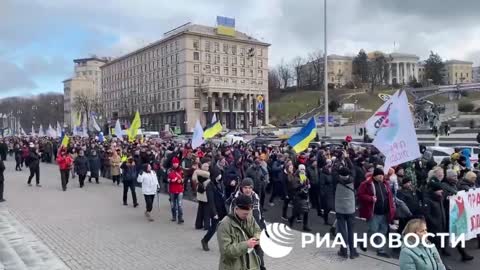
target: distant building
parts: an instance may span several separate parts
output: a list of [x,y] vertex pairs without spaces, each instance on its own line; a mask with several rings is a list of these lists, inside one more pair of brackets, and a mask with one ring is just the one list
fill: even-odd
[[[336,55],[330,55],[327,57],[328,63],[328,83],[339,87],[343,86],[352,81],[352,69],[353,57]],[[324,75],[324,66],[323,57],[316,62],[311,61],[300,67],[300,74],[299,87],[308,88],[318,85],[321,81]]]
[[100,67],[110,60],[106,58],[91,57],[87,58],[77,59],[73,60],[74,64],[74,72],[72,77],[63,81],[64,87],[64,124],[71,128],[73,127],[77,113],[73,109],[73,103],[76,96],[80,93],[84,93],[91,97],[100,99],[101,95],[101,72]]
[[395,84],[406,85],[415,80],[420,81],[418,80],[419,74],[418,75],[419,70],[418,67],[419,57],[413,54],[397,53],[398,52],[385,55],[388,63],[387,68],[388,76],[386,81],[390,85]]
[[270,44],[258,40],[232,28],[203,26],[188,23],[166,33],[162,39],[111,61],[102,67],[102,99],[108,119],[118,119],[130,121],[135,110],[140,112],[144,128],[150,130],[162,130],[167,125],[178,128],[184,132],[191,132],[199,119],[203,125],[210,123],[214,112],[223,126],[230,129],[245,128],[268,124],[268,48]]
[[476,67],[473,67],[473,77],[472,75],[473,82],[478,83],[480,83],[480,66]]
[[425,66],[425,62],[424,61],[420,61],[419,63],[418,61],[417,67],[418,71],[418,75],[417,82],[422,84],[424,86],[428,85],[428,78],[426,78]]
[[473,62],[468,61],[454,60],[450,60],[445,62],[444,73],[444,83],[448,84],[448,85],[452,84],[471,83],[473,80],[473,67],[472,69]]

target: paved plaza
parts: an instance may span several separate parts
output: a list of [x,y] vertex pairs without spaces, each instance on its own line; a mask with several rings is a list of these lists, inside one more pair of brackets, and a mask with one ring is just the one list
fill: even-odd
[[[76,179],[70,180],[68,192],[61,192],[59,172],[56,165],[41,164],[41,188],[26,186],[27,171],[15,172],[13,163],[8,160],[6,174],[6,196],[7,202],[0,205],[0,269],[97,269],[163,269],[168,270],[179,269],[218,269],[218,248],[215,236],[210,243],[211,252],[205,252],[201,249],[200,240],[204,232],[195,230],[193,226],[196,207],[195,202],[184,201],[186,224],[180,225],[171,222],[168,199],[164,194],[160,198],[160,209],[156,208],[157,202],[155,202],[155,222],[145,221],[143,196],[139,196],[140,207],[136,209],[130,206],[123,206],[121,198],[122,188],[115,186],[108,179],[102,179],[100,184],[88,184],[81,190]],[[282,259],[266,258],[267,269],[337,270],[358,268],[367,269],[397,269],[396,261],[386,262],[365,254],[354,260],[341,260],[336,254],[336,250],[311,248],[303,249],[296,247],[290,255]],[[141,190],[137,188],[137,195],[141,195]],[[300,237],[296,237],[298,246]]]

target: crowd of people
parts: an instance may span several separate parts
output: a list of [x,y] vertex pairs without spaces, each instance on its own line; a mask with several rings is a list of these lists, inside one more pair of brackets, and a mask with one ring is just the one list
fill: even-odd
[[[189,221],[199,230],[205,230],[205,235],[200,241],[201,248],[209,252],[209,242],[216,232],[221,255],[220,261],[221,269],[266,269],[259,243],[259,233],[266,227],[264,213],[277,204],[281,204],[281,218],[292,227],[297,223],[302,223],[302,231],[311,232],[310,214],[316,213],[333,232],[339,233],[348,245],[348,249],[343,247],[337,252],[340,257],[355,259],[359,255],[353,244],[353,234],[356,230],[355,219],[357,215],[367,221],[369,234],[378,233],[386,235],[396,228],[398,232],[424,234],[427,230],[434,233],[449,232],[449,213],[448,198],[461,190],[469,190],[479,186],[477,164],[470,164],[470,152],[459,149],[439,164],[433,160],[432,153],[422,148],[423,158],[399,165],[384,172],[382,154],[374,147],[345,142],[341,145],[330,145],[323,143],[314,143],[303,152],[297,153],[285,143],[278,145],[256,145],[241,143],[215,145],[209,142],[194,150],[190,143],[170,140],[138,140],[134,142],[116,139],[100,142],[94,138],[71,138],[68,146],[62,146],[60,139],[19,137],[10,137],[0,142],[0,159],[5,160],[9,152],[16,161],[16,171],[28,166],[30,173],[26,184],[30,186],[33,177],[40,188],[40,162],[55,163],[59,166],[61,189],[66,192],[71,179],[78,177],[79,188],[84,187],[85,181],[99,183],[101,177],[108,179],[115,185],[123,184],[122,203],[128,206],[128,193],[131,194],[133,208],[139,205],[134,187],[140,186],[145,200],[145,215],[147,220],[154,221],[151,214],[156,194],[163,192],[169,194],[171,210],[171,221],[180,224],[184,223],[182,204],[184,195],[188,193],[198,204],[197,216]],[[439,254],[450,256],[448,250],[440,247],[439,239],[432,237],[431,241],[440,248],[413,250],[403,247],[400,253],[400,269],[445,269]],[[392,252],[386,246],[375,250],[379,256],[390,257]],[[0,163],[0,202],[3,198],[3,163]],[[463,261],[473,260],[464,248],[457,247]],[[425,256],[433,258],[426,266],[417,266],[425,261]],[[362,251],[372,247],[361,246]]]

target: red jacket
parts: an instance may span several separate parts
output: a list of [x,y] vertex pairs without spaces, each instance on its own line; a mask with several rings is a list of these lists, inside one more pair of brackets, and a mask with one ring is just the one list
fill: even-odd
[[[374,208],[375,202],[372,200],[375,195],[375,189],[373,181],[375,180],[371,177],[361,183],[358,189],[359,209],[359,216],[368,220],[372,218],[374,214]],[[391,223],[393,220],[395,213],[395,208],[392,191],[385,180],[383,183],[387,192],[388,201],[389,207],[388,221]]]
[[71,156],[70,155],[62,156],[60,153],[57,157],[57,163],[61,171],[62,170],[67,170],[71,169],[73,162],[73,160]]
[[[183,175],[183,171],[181,167],[180,166],[176,169],[171,168],[168,172],[169,190],[170,193],[175,194],[183,193],[184,191]],[[181,181],[179,183],[178,179],[179,180]]]

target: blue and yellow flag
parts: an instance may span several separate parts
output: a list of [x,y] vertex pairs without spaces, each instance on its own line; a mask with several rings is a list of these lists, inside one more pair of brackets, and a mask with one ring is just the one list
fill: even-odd
[[308,148],[310,142],[316,137],[317,133],[316,124],[314,118],[312,117],[306,125],[298,132],[290,137],[288,141],[288,144],[293,147],[293,150],[297,153],[299,153],[303,151]]
[[65,134],[62,140],[61,145],[65,148],[67,148],[69,143],[69,136]]
[[206,129],[204,131],[203,135],[204,139],[208,139],[212,138],[216,135],[221,132],[223,128],[220,122],[218,120],[217,122],[213,124],[213,125]]

